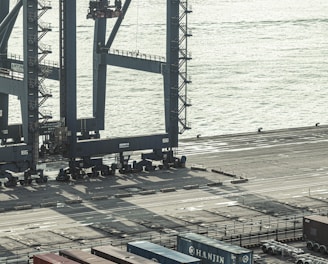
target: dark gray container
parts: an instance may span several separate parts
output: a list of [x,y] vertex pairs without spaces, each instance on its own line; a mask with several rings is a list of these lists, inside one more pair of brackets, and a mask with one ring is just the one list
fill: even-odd
[[59,251],[59,255],[69,259],[72,260],[73,260],[81,264],[115,264],[115,262],[102,258],[87,252],[81,250],[75,249],[72,249],[68,250],[61,250]]
[[127,251],[132,253],[154,261],[163,264],[199,264],[201,263],[200,259],[181,253],[147,241],[137,241],[135,242],[131,242],[127,244]]
[[203,264],[253,264],[253,252],[250,250],[214,239],[203,236],[198,234],[190,233],[185,234],[181,234],[177,236],[177,250],[185,254],[188,254],[197,258],[201,259]]
[[307,243],[307,247],[312,250],[319,251],[322,253],[328,253],[328,217],[319,215],[314,215],[310,216],[305,216],[303,219],[303,238]]
[[108,245],[105,246],[91,247],[91,253],[95,255],[115,262],[121,264],[154,264],[154,262],[150,260],[132,253],[128,252],[116,247]]

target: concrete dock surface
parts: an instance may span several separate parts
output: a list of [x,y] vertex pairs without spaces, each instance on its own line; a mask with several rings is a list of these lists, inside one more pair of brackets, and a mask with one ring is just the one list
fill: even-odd
[[[259,257],[259,263],[289,263],[290,259],[265,255],[254,245],[278,231],[282,231],[277,239],[289,241],[301,236],[301,220],[304,215],[317,214],[328,215],[328,126],[309,127],[210,137],[201,137],[181,140],[177,156],[185,155],[187,159],[186,168],[175,168],[123,175],[118,173],[114,176],[100,177],[68,182],[56,182],[55,178],[59,167],[66,165],[64,161],[45,164],[45,175],[49,176],[49,182],[45,185],[18,186],[14,188],[0,187],[0,264],[19,259],[25,264],[28,257],[36,253],[52,251],[67,248],[86,248],[97,245],[110,244],[123,248],[128,241],[147,240],[174,248],[176,244],[176,235],[180,232],[192,231],[245,246],[253,245],[254,251]],[[304,242],[295,240],[295,246],[305,248]]]

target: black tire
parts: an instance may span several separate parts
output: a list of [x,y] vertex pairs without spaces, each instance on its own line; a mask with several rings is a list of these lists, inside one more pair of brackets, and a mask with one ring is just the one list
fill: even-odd
[[307,241],[307,247],[309,250],[313,250],[313,243],[311,241]]
[[320,246],[320,249],[319,250],[321,254],[326,254],[327,252],[326,247],[324,246]]
[[276,253],[274,251],[273,248],[269,247],[268,250],[268,254],[273,255]]
[[261,249],[262,249],[263,253],[267,253],[268,251],[267,247],[264,245],[263,245]]
[[320,245],[316,243],[313,245],[313,251],[318,252],[319,252],[320,248]]

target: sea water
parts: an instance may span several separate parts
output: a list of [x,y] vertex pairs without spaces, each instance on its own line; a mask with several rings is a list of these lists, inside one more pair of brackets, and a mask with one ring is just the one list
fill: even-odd
[[[193,35],[188,40],[188,48],[192,55],[192,60],[188,62],[188,73],[192,80],[192,84],[188,85],[188,99],[192,104],[187,113],[187,120],[192,129],[185,132],[181,137],[193,137],[199,134],[205,136],[256,131],[260,126],[265,130],[313,125],[317,122],[328,125],[328,0],[213,0],[201,1],[189,0],[188,3],[193,12],[188,17],[188,26]],[[161,133],[165,131],[164,116],[163,75],[146,73],[115,67],[108,65],[106,103],[106,130],[101,133],[104,137],[128,136]],[[113,45],[113,49],[143,53],[166,57],[166,0],[132,0]],[[89,0],[78,0],[77,5],[77,95],[78,117],[92,117],[92,106],[92,62],[94,21],[86,18]],[[40,19],[45,23],[51,23],[53,29],[40,42],[52,46],[52,53],[45,60],[58,62],[59,31],[58,10],[58,0],[51,0],[52,8]],[[57,81],[46,80],[45,85],[53,95],[40,110],[51,112],[55,120],[59,115],[59,86]],[[9,52],[22,55],[22,13],[17,22],[9,44]],[[20,113],[19,102],[16,97],[10,97],[10,123],[20,122]],[[110,19],[107,30],[109,35],[116,19]]]

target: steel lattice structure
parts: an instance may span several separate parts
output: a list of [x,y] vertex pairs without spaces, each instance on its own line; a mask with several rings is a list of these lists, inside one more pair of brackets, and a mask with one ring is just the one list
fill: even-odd
[[[40,18],[51,8],[50,1],[19,0],[10,11],[10,0],[1,0],[0,7],[0,138],[1,142],[0,153],[0,176],[9,178],[7,170],[18,172],[25,172],[24,183],[30,182],[31,175],[38,172],[39,155],[60,154],[69,159],[69,173],[74,176],[79,175],[82,168],[93,167],[105,174],[110,172],[109,167],[102,164],[102,159],[95,159],[91,157],[115,153],[119,154],[118,166],[123,171],[132,169],[125,166],[124,151],[152,150],[142,156],[142,160],[135,169],[141,169],[145,166],[150,166],[149,160],[162,160],[164,164],[181,163],[180,159],[174,157],[173,151],[178,145],[178,136],[189,127],[186,121],[188,103],[187,96],[187,84],[191,82],[187,74],[187,61],[191,59],[187,50],[187,38],[191,35],[187,27],[187,16],[191,11],[186,0],[167,0],[167,12],[166,61],[115,54],[110,52],[110,48],[128,11],[131,0],[119,1],[111,7],[108,0],[90,0],[87,18],[94,20],[93,74],[93,117],[85,119],[77,119],[77,100],[76,47],[76,0],[59,0],[59,62],[58,66],[44,64],[44,58],[52,51],[41,43],[43,36],[52,30],[48,24],[42,24]],[[165,134],[106,139],[101,139],[99,131],[104,130],[107,65],[115,66],[162,75],[164,87]],[[51,95],[43,84],[44,79],[58,80],[60,93],[60,119],[55,121],[40,108]],[[23,60],[9,55],[7,50],[10,37],[21,9],[23,10]],[[9,111],[8,107],[9,95],[19,96],[22,118],[22,124],[9,125]],[[107,19],[116,19],[115,24],[108,39],[106,39]],[[41,135],[45,140],[40,143]],[[16,184],[15,178],[12,185]]]

